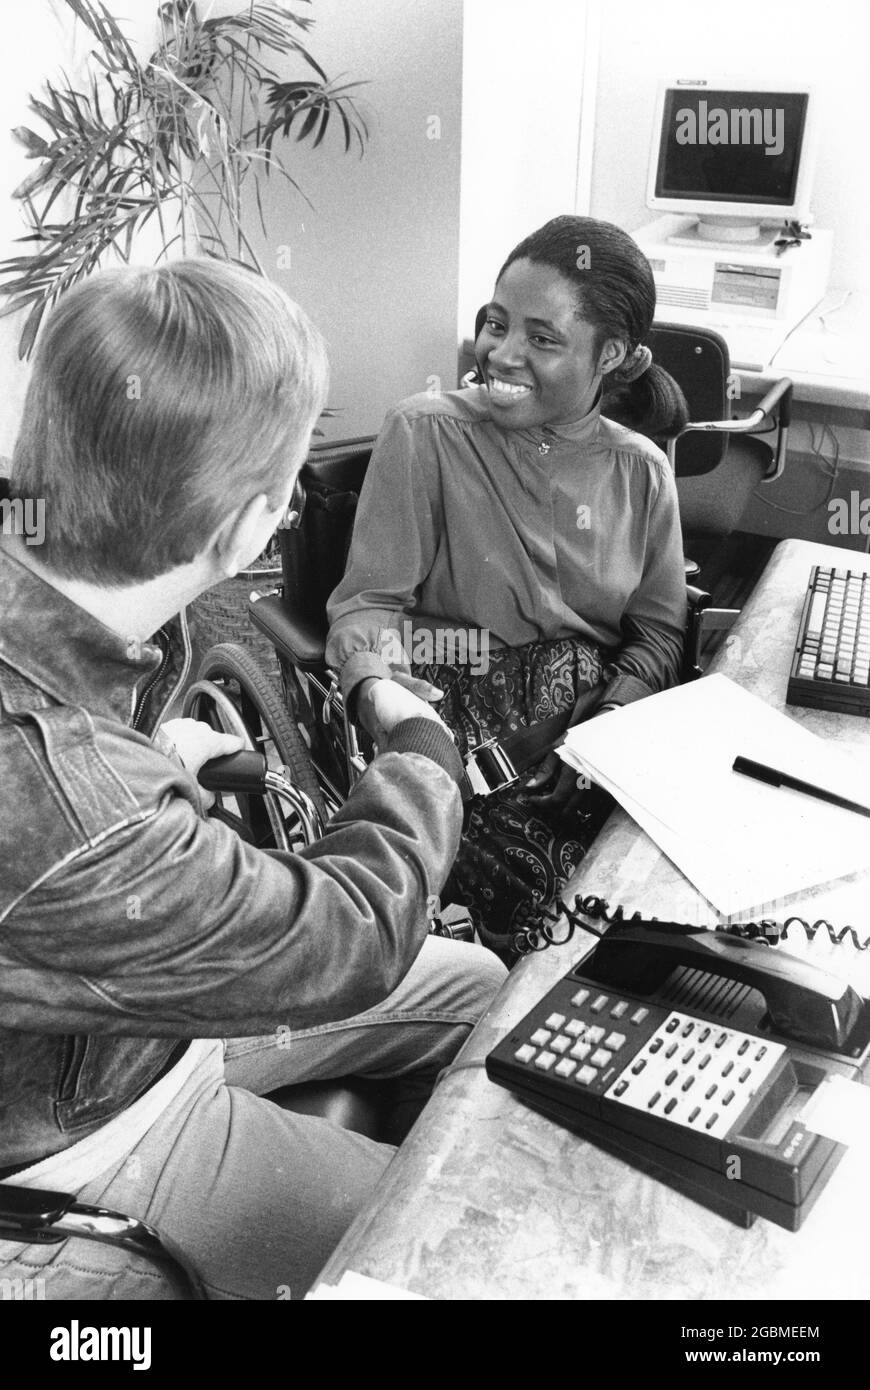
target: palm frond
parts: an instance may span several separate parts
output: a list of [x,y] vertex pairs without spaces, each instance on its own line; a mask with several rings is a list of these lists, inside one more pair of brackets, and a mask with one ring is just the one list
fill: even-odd
[[[167,0],[158,7],[158,42],[148,61],[142,64],[104,0],[65,0],[93,41],[90,72],[81,89],[64,73],[28,101],[31,114],[46,129],[44,134],[22,125],[12,132],[28,158],[41,161],[14,192],[24,205],[32,231],[17,239],[34,249],[0,262],[0,317],[28,310],[19,341],[19,356],[30,355],[46,309],[72,285],[92,271],[109,250],[129,261],[137,231],[157,217],[164,254],[180,241],[184,248],[195,232],[202,250],[227,257],[233,243],[240,262],[261,270],[244,225],[243,185],[252,174],[257,217],[265,235],[267,230],[259,177],[277,171],[299,195],[305,196],[278,151],[278,141],[306,142],[319,149],[336,118],[346,154],[355,142],[363,154],[369,130],[354,100],[361,83],[332,81],[305,45],[314,19],[278,4],[252,2],[238,14],[200,20],[194,0]],[[283,82],[271,63],[287,58],[300,61],[311,75],[300,80]],[[56,212],[62,195],[70,195],[70,213],[62,220]]]

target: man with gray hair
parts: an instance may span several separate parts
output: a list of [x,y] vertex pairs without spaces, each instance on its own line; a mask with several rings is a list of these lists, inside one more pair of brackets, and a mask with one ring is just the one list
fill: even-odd
[[[42,544],[11,532],[0,535],[0,848],[0,1183],[62,1190],[153,1223],[187,1254],[214,1299],[301,1297],[380,1177],[394,1150],[317,1119],[286,1112],[261,1096],[287,1082],[355,1073],[374,1077],[429,1076],[450,1061],[501,983],[504,969],[488,951],[427,936],[427,906],[448,875],[460,834],[459,758],[450,735],[430,706],[391,680],[368,683],[358,715],[378,737],[379,753],[319,842],[296,855],[259,851],[207,816],[195,776],[203,762],[240,744],[190,719],[159,725],[190,666],[184,607],[201,592],[249,564],[281,522],[325,398],[328,370],[322,340],[301,310],[274,285],[233,264],[190,258],[152,269],[120,269],[97,274],[63,298],[42,332],[12,465],[11,500],[44,502]],[[131,1267],[119,1251],[92,1244],[23,1247],[0,1241],[0,1275],[44,1278],[48,1298],[165,1297],[158,1275]]]

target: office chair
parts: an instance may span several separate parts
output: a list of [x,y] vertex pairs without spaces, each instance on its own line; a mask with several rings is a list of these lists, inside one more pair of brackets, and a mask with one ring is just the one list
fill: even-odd
[[[727,343],[716,333],[707,329],[659,323],[646,337],[655,361],[672,375],[681,387],[689,408],[689,423],[673,438],[656,441],[666,450],[675,473],[687,564],[687,575],[694,577],[726,538],[736,530],[758,484],[780,478],[785,466],[793,387],[788,377],[777,380],[766,392],[756,408],[747,417],[732,416],[729,386],[732,379]],[[776,432],[775,447],[757,436]]]

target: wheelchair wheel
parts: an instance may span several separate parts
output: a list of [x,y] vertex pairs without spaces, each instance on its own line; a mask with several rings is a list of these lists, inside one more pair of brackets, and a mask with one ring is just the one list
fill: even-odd
[[[286,709],[281,693],[250,652],[239,644],[221,643],[208,650],[201,663],[197,679],[210,682],[220,688],[236,708],[253,746],[266,753],[268,758],[286,766],[293,781],[310,799],[325,820],[328,813],[304,738]],[[269,806],[270,818],[274,820],[274,807]]]

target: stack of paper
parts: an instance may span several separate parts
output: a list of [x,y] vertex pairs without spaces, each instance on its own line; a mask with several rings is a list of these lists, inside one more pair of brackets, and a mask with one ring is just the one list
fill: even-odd
[[708,900],[724,915],[744,911],[870,866],[870,819],[798,792],[759,783],[731,770],[735,757],[742,755],[870,806],[870,763],[846,755],[721,675],[713,675],[628,705],[570,730],[559,753],[567,762],[609,791]]

